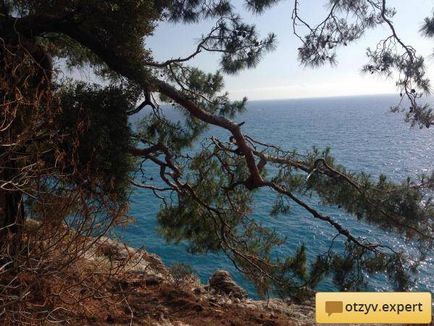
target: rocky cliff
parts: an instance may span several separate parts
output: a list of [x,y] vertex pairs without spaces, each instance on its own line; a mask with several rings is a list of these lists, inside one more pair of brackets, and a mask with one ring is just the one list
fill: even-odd
[[88,322],[94,324],[115,324],[176,326],[187,325],[294,325],[309,325],[314,323],[314,309],[312,305],[298,305],[276,299],[261,301],[249,299],[245,291],[234,282],[228,272],[222,270],[216,271],[207,284],[201,284],[198,280],[187,273],[183,276],[175,275],[164,265],[159,257],[141,250],[137,250],[105,238],[99,241],[95,248],[86,254],[85,260],[101,269],[104,265],[113,270],[122,267],[122,272],[117,272],[107,284],[107,292],[113,292],[119,301],[110,307],[99,305],[97,300],[93,300],[89,306],[95,312],[86,317]]

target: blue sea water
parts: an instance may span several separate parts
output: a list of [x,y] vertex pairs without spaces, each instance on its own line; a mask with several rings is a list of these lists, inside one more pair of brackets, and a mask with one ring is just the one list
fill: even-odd
[[[315,146],[319,148],[331,147],[337,162],[354,171],[363,171],[375,177],[384,174],[396,181],[422,173],[427,173],[434,169],[434,129],[412,128],[402,120],[404,115],[390,112],[389,108],[399,102],[399,96],[372,96],[264,101],[255,101],[248,104],[246,112],[236,118],[237,121],[245,121],[243,131],[256,139],[275,144],[289,150],[296,149],[302,153]],[[255,297],[254,287],[239,273],[225,256],[217,254],[193,255],[187,252],[187,244],[183,243],[177,245],[166,243],[157,231],[156,215],[161,204],[149,190],[138,189],[132,194],[130,214],[135,219],[134,223],[118,230],[120,237],[134,247],[141,247],[160,256],[167,265],[180,262],[190,264],[205,283],[216,269],[225,269],[231,272],[235,279]],[[294,207],[289,214],[275,218],[268,216],[275,197],[268,191],[260,191],[256,196],[253,214],[257,220],[287,237],[289,243],[279,248],[276,254],[284,256],[292,253],[302,243],[307,243],[308,255],[312,258],[328,250],[331,238],[335,235],[335,231],[325,223],[314,219],[300,208]],[[398,237],[356,220],[333,207],[325,207],[315,203],[322,212],[331,216],[347,226],[355,235],[368,238],[372,241],[385,240],[397,249],[404,248],[410,250],[409,245]],[[434,258],[428,258],[419,269],[415,289],[434,291]],[[370,283],[371,290],[385,290],[390,289],[382,278],[373,277]],[[330,280],[326,280],[319,285],[319,290],[334,290],[334,285]],[[228,135],[215,128],[211,128],[207,134],[225,137]],[[150,170],[150,174],[158,172]]]

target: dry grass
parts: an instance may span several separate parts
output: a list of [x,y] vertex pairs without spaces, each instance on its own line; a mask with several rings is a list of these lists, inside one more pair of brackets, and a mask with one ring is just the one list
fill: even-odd
[[[134,250],[106,238],[95,239],[89,238],[81,238],[81,251],[74,247],[68,248],[77,250],[75,259],[66,258],[62,255],[68,250],[57,244],[47,258],[30,268],[30,264],[22,262],[21,269],[5,268],[0,272],[0,300],[2,307],[1,317],[2,325],[48,325],[52,324],[79,325],[201,325],[287,325],[298,324],[291,321],[290,312],[260,302],[240,300],[216,294],[196,281],[184,282],[181,287],[158,257],[140,250]],[[36,252],[33,248],[31,257],[35,260]],[[67,239],[74,236],[70,234]]]

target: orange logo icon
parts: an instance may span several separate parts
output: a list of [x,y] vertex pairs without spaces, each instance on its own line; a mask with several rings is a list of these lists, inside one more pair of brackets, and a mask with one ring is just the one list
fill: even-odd
[[334,313],[343,313],[343,302],[341,301],[326,301],[325,304],[325,310],[328,315],[329,316]]

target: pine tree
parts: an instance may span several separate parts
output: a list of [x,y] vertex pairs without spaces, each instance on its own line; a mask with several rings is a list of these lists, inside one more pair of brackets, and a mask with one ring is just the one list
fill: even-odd
[[[396,289],[407,289],[410,284],[410,273],[426,256],[432,247],[434,209],[431,199],[434,182],[434,174],[394,184],[384,176],[374,179],[365,174],[349,171],[335,162],[329,151],[315,149],[306,155],[274,146],[248,136],[249,126],[235,120],[238,113],[245,109],[246,101],[230,101],[224,90],[223,76],[255,67],[263,55],[274,48],[275,35],[260,37],[254,26],[243,22],[228,0],[153,1],[129,0],[93,1],[54,1],[1,1],[0,28],[1,93],[2,97],[0,173],[1,186],[0,215],[2,262],[14,261],[23,247],[21,236],[25,218],[35,219],[48,226],[63,222],[87,235],[103,234],[123,219],[131,185],[147,189],[161,199],[162,206],[157,218],[162,233],[169,242],[187,240],[193,252],[224,252],[256,286],[260,294],[268,291],[302,298],[327,275],[332,275],[339,288],[350,290],[364,288],[364,274],[384,273]],[[293,16],[294,29],[300,40],[299,56],[302,63],[313,66],[335,61],[337,49],[361,37],[366,30],[382,24],[390,28],[391,36],[379,43],[385,45],[368,52],[370,62],[364,67],[367,72],[387,74],[397,70],[401,76],[397,83],[412,105],[405,115],[411,123],[429,127],[434,123],[431,108],[420,102],[420,95],[429,91],[429,83],[424,74],[424,60],[398,37],[392,23],[394,10],[379,0],[330,1],[330,13],[319,26],[311,26],[299,14],[300,1],[295,1]],[[301,206],[313,217],[333,227],[337,236],[347,243],[343,252],[330,250],[328,255],[315,257],[309,264],[305,244],[286,257],[275,258],[271,253],[286,240],[251,217],[253,194],[260,189],[274,193],[277,198],[271,214],[285,214],[291,205]],[[204,19],[214,19],[215,25],[202,38],[190,56],[157,62],[144,42],[162,20],[179,24],[199,22]],[[420,256],[408,260],[408,254],[380,243],[372,243],[349,232],[348,228],[304,201],[307,195],[317,196],[325,203],[386,230],[391,230],[417,244]],[[188,63],[191,59],[208,52],[221,54],[217,73],[206,73]],[[91,68],[100,83],[80,82],[64,78],[65,66],[75,69]],[[229,139],[208,138],[198,152],[192,154],[188,151],[211,125],[229,132]],[[184,123],[175,123],[166,117],[160,107],[161,103],[170,104],[183,115]],[[278,1],[249,0],[244,4],[258,15]],[[159,168],[160,181],[154,183],[140,167],[145,161]],[[128,116],[147,110],[138,130],[132,130],[128,124]],[[427,36],[433,36],[432,19],[427,19],[423,31]]]

